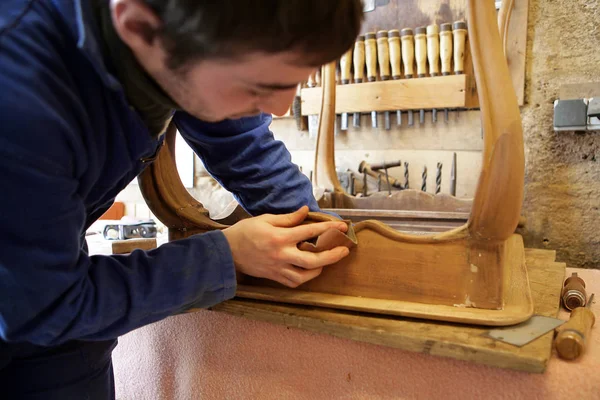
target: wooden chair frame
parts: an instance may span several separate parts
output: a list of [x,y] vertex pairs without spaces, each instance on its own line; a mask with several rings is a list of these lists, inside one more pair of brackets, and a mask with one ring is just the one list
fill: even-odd
[[[412,235],[400,233],[379,221],[361,221],[353,227],[359,245],[343,260],[324,269],[321,275],[295,289],[285,288],[270,281],[248,277],[239,277],[237,296],[249,298],[364,311],[377,313],[492,325],[510,325],[528,319],[534,311],[524,259],[523,239],[514,232],[519,220],[523,197],[524,161],[522,130],[517,101],[503,52],[493,3],[471,0],[468,7],[471,50],[479,95],[484,133],[483,166],[468,221],[465,225],[449,231],[432,235]],[[155,163],[140,177],[141,189],[153,213],[169,227],[171,240],[214,229],[222,229],[228,225],[210,219],[207,210],[188,193],[181,183],[174,164],[174,128],[170,127],[166,145]],[[323,100],[319,136],[332,132],[335,115],[335,67],[331,64],[323,68]],[[315,176],[317,185],[332,187],[335,194],[344,195],[334,170],[327,170],[323,175]],[[333,156],[333,145],[331,141],[320,149],[316,157]],[[310,216],[315,221],[332,218],[321,214]]]

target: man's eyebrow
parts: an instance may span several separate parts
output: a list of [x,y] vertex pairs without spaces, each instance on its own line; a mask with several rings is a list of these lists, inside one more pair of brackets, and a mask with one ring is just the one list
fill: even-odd
[[288,90],[293,89],[297,87],[298,83],[285,84],[275,83],[255,83],[254,85],[258,87],[258,88],[270,90]]

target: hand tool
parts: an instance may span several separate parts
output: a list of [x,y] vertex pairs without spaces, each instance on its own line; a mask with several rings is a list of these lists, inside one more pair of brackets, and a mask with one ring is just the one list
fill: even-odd
[[365,196],[365,198],[368,194],[367,183],[367,175],[366,171],[362,171],[363,175],[363,196]]
[[[364,79],[365,57],[365,39],[364,35],[359,35],[355,44],[353,55],[354,81],[354,83],[362,83]],[[358,129],[360,126],[361,113],[356,111],[353,115],[353,126]]]
[[[439,28],[437,24],[427,25],[426,31],[427,33],[427,56],[429,64],[429,73],[431,77],[435,77],[440,75],[439,70],[439,59],[440,51],[439,32]],[[437,122],[437,109],[433,108],[432,111],[432,121],[433,123]]]
[[[367,78],[370,83],[376,81],[377,71],[376,67],[377,65],[377,51],[376,36],[374,32],[370,32],[365,35],[365,59],[367,70]],[[371,111],[372,128],[377,128],[377,111]]]
[[[452,29],[452,23],[445,23],[440,26],[440,47],[441,69],[442,75],[445,76],[450,75],[451,71],[452,53],[453,46]],[[445,107],[444,112],[444,119],[447,124],[449,117],[449,109]]]
[[109,240],[122,240],[136,238],[155,238],[157,234],[156,222],[152,220],[147,221],[142,221],[133,223],[111,224],[105,226],[103,232],[104,239]]
[[[401,30],[401,40],[402,44],[401,48],[403,65],[404,65],[405,78],[408,79],[413,78],[414,74],[414,47],[413,32],[411,28],[406,28]],[[408,125],[412,127],[414,123],[413,116],[413,110],[408,110]]]
[[369,164],[370,168],[374,171],[378,171],[383,169],[387,169],[397,167],[402,165],[402,163],[400,160],[396,162],[385,163],[387,162],[376,164]]
[[578,307],[582,307],[586,305],[586,301],[587,295],[585,289],[585,282],[579,277],[577,273],[573,273],[572,275],[565,280],[561,294],[561,298],[564,306],[567,310],[571,311]]
[[[426,27],[417,27],[415,31],[415,37],[414,35],[415,45],[415,57],[417,65],[417,75],[419,78],[426,77],[427,71],[427,54],[426,31]],[[419,120],[420,124],[424,124],[424,116],[425,110],[420,108],[419,115]]]
[[[352,48],[344,53],[340,60],[340,66],[341,84],[345,85],[350,83],[351,72],[352,58]],[[340,129],[344,131],[348,129],[348,112],[343,112],[341,116],[341,125]]]
[[404,189],[409,189],[409,164],[410,163],[406,162],[404,164]]
[[299,131],[306,131],[307,129],[306,123],[304,118],[301,114],[301,90],[303,86],[303,82],[297,85],[296,95],[294,98],[291,109],[292,115],[296,123],[296,126]]
[[[392,78],[395,80],[401,79],[401,55],[400,34],[399,30],[393,29],[388,32],[388,40],[390,61],[392,72]],[[397,126],[402,126],[402,110],[396,110],[397,120]]]
[[540,337],[553,330],[564,323],[565,321],[555,318],[539,315],[534,315],[529,319],[519,324],[506,327],[492,329],[484,333],[485,336],[520,347]]
[[423,168],[422,176],[422,180],[421,191],[426,192],[427,190],[427,183],[426,185],[427,177],[427,168],[425,165]]
[[[466,22],[462,21],[456,21],[453,25],[453,44],[454,66],[454,73],[458,75],[464,73],[464,61],[465,45],[467,33],[467,27]],[[456,115],[458,118],[458,111]]]
[[[381,81],[385,81],[390,79],[390,59],[389,55],[388,32],[386,31],[378,31],[376,36],[377,38],[377,52],[379,67]],[[386,130],[390,130],[390,112],[385,110],[384,115],[384,125]]]
[[436,187],[435,192],[436,194],[440,193],[441,189],[442,175],[442,168],[443,164],[440,162],[437,163],[436,176]]
[[557,335],[555,341],[555,347],[559,356],[565,359],[574,360],[584,353],[587,339],[589,338],[590,331],[595,322],[595,315],[590,309],[593,300],[594,294],[592,294],[586,307],[577,307],[571,313],[569,321],[557,329]]
[[388,166],[380,168],[385,170],[385,175],[378,171],[374,171],[370,165],[366,161],[362,161],[359,165],[358,170],[360,173],[367,174],[372,177],[377,179],[381,176],[384,176],[389,185],[390,188],[393,187],[400,189],[403,189],[402,185],[398,179],[389,176],[387,172]]
[[457,154],[453,152],[453,159],[451,168],[450,181],[450,193],[452,196],[456,196],[456,178],[457,158]]

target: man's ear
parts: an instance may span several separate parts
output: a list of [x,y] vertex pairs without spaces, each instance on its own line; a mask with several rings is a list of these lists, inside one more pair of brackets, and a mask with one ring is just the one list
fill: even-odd
[[111,14],[114,27],[121,40],[137,54],[145,53],[158,44],[154,33],[161,27],[162,23],[160,19],[149,6],[145,4],[140,0],[111,0]]

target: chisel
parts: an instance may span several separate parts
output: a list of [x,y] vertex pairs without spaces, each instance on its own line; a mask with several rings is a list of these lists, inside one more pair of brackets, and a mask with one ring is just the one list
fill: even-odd
[[[367,71],[367,78],[370,83],[376,81],[377,71],[376,67],[377,65],[377,49],[376,36],[374,32],[370,32],[365,35],[365,59]],[[377,128],[377,111],[371,111],[371,119],[373,128]]]
[[[417,66],[417,75],[419,78],[426,77],[427,73],[427,52],[426,31],[426,27],[418,27],[415,31],[415,58]],[[424,122],[424,115],[425,111],[424,109],[420,109],[419,121],[422,125]]]
[[[342,56],[340,60],[340,64],[341,84],[345,85],[350,83],[351,72],[352,58],[352,47]],[[341,116],[341,130],[345,132],[348,128],[348,112],[343,112]]]
[[[353,55],[354,81],[354,83],[362,83],[364,79],[365,57],[365,50],[364,35],[359,35],[355,44]],[[353,126],[358,129],[360,126],[361,113],[356,111],[353,115]]]
[[[413,33],[412,29],[408,28],[402,29],[400,34],[402,43],[401,49],[402,53],[402,59],[404,67],[405,77],[407,79],[413,78],[414,74],[414,44]],[[413,114],[413,110],[408,110],[408,125],[412,127],[414,123]]]
[[[440,47],[441,69],[442,75],[445,76],[450,75],[451,71],[452,53],[453,46],[452,31],[452,24],[448,23],[445,23],[440,26]],[[444,112],[444,119],[447,123],[449,119],[449,109],[445,107]]]
[[[381,81],[385,81],[390,79],[390,59],[389,55],[388,32],[386,31],[377,31],[377,51],[379,67]],[[386,130],[391,130],[390,121],[390,112],[385,110],[384,115],[384,125]]]
[[[308,122],[309,138],[313,138],[317,136],[318,126],[318,115],[308,115]],[[317,73],[316,69],[312,74],[309,75],[307,82],[307,87],[312,88],[317,87],[317,81],[316,79]]]
[[[395,81],[401,78],[401,54],[400,37],[400,33],[398,29],[393,29],[388,32],[388,38],[390,61],[392,73],[392,77]],[[397,126],[402,126],[402,110],[396,110],[397,120]]]
[[[439,56],[440,52],[439,33],[439,28],[437,24],[427,25],[426,31],[427,33],[427,50],[429,66],[429,73],[431,77],[435,77],[440,75],[439,70]],[[433,108],[432,111],[432,121],[433,123],[437,122],[437,109]]]
[[[456,21],[453,25],[453,44],[454,66],[454,73],[458,75],[464,73],[464,57],[465,47],[467,32],[467,27],[466,22],[462,21]],[[458,118],[458,111],[457,116]]]

